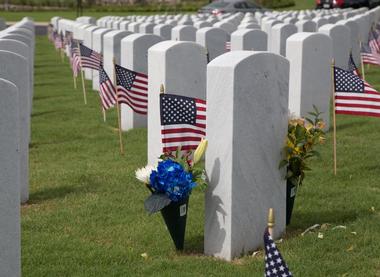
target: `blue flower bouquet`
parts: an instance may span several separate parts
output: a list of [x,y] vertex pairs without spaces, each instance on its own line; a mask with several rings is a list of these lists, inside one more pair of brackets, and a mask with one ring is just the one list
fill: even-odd
[[145,200],[144,206],[148,213],[152,214],[160,211],[168,228],[170,234],[173,240],[177,250],[183,250],[189,197],[193,188],[198,185],[205,184],[205,179],[204,168],[199,163],[204,153],[207,146],[207,140],[202,140],[195,152],[188,152],[184,155],[179,148],[174,155],[167,153],[161,156],[157,167],[147,166],[136,171],[136,178],[144,183],[152,194]]

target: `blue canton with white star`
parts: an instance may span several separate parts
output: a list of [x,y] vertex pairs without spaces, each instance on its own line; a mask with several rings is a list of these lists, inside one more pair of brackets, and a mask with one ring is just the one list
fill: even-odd
[[363,81],[356,75],[351,72],[335,67],[334,68],[335,92],[339,92],[364,93],[364,90],[365,86]]
[[117,85],[121,86],[128,90],[131,90],[132,87],[137,74],[132,71],[129,70],[117,65],[115,65],[116,72],[117,76]]
[[162,125],[185,124],[196,125],[196,114],[197,116],[196,108],[196,104],[194,99],[192,98],[181,96],[169,94],[161,94],[160,97],[161,122],[161,126]]
[[286,277],[293,276],[291,272],[289,270],[287,266],[268,231],[267,229],[264,234],[265,257],[265,270],[264,277]]

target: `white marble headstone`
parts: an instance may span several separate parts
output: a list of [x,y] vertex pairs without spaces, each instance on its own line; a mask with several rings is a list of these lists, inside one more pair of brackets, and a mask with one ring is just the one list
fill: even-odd
[[196,42],[205,47],[207,50],[209,61],[226,52],[226,42],[230,40],[230,35],[224,30],[220,28],[212,27],[205,27],[198,30],[196,34]]
[[267,51],[268,39],[267,33],[261,30],[253,29],[239,29],[231,34],[231,51],[242,50]]

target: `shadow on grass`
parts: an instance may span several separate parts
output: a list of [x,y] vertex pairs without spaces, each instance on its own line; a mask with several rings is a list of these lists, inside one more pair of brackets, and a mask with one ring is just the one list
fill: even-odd
[[33,112],[32,117],[36,117],[48,114],[56,113],[59,111],[55,110],[54,111],[50,111],[40,112],[34,113]]
[[51,187],[31,193],[30,196],[29,200],[27,204],[36,204],[49,200],[65,198],[67,196],[71,194],[81,194],[88,193],[92,191],[94,191],[97,186],[97,184],[91,183],[90,182],[83,185],[64,185],[55,187]]
[[186,237],[185,242],[185,248],[183,252],[182,253],[186,255],[203,255],[204,253],[204,236],[198,234],[190,237]]
[[[342,123],[337,123],[337,132],[340,131],[352,128],[354,129],[356,127],[363,126],[364,123],[365,125],[367,121],[365,120],[359,120],[361,121],[352,122],[341,124]],[[334,129],[330,128],[330,132],[334,131],[332,130]]]
[[336,225],[346,224],[354,221],[358,218],[361,211],[353,210],[339,210],[323,211],[317,210],[312,212],[298,211],[294,213],[292,217],[291,224],[287,226],[287,236],[292,237],[301,233],[306,229],[316,224],[320,224],[321,225],[325,223]]

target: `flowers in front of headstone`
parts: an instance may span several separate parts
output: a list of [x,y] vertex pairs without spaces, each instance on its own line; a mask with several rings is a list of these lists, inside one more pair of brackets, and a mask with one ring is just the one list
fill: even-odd
[[160,156],[157,168],[149,165],[140,169],[136,170],[135,174],[137,179],[145,184],[151,192],[151,195],[145,200],[145,209],[151,214],[159,211],[168,205],[172,202],[178,202],[188,197],[195,186],[205,184],[205,171],[202,163],[200,163],[207,147],[207,140],[203,139],[202,140],[193,154],[192,151],[183,153],[179,147],[175,153],[166,153]]
[[286,139],[286,143],[283,150],[284,159],[280,162],[280,168],[285,167],[286,165],[287,170],[286,179],[297,187],[302,185],[305,175],[305,171],[311,170],[308,165],[308,160],[313,157],[319,155],[319,153],[313,149],[316,145],[324,143],[325,139],[325,131],[324,133],[325,124],[321,117],[321,113],[314,105],[314,111],[309,113],[310,117],[300,118],[289,118],[288,131]]

